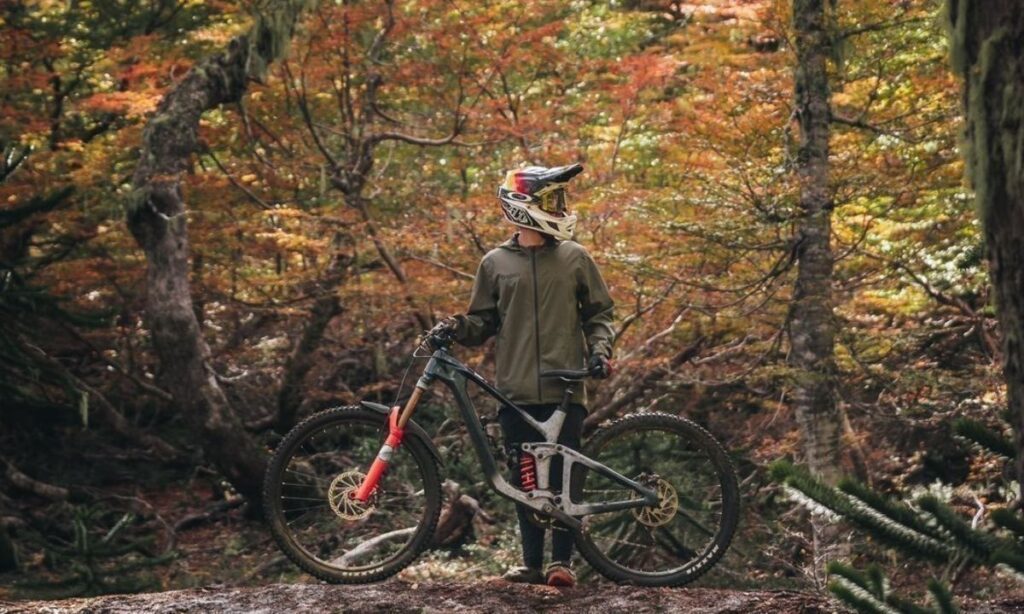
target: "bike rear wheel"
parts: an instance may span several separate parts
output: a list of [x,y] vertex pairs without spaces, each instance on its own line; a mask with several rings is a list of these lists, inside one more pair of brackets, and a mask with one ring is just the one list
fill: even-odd
[[[738,521],[739,499],[736,476],[726,452],[708,432],[687,419],[666,414],[648,413],[626,417],[597,432],[584,448],[584,454],[623,475],[657,491],[661,502],[658,506],[635,508],[587,516],[576,542],[580,553],[595,569],[612,580],[646,586],[679,586],[692,581],[712,567],[724,553],[730,542]],[[586,503],[639,498],[639,493],[594,471],[580,467],[578,477],[574,476],[574,498]]]
[[394,451],[391,461],[374,495],[364,505],[348,496],[360,483],[388,434],[387,415],[361,407],[327,409],[298,424],[280,443],[268,467],[264,483],[264,509],[273,536],[284,553],[303,570],[323,580],[335,583],[363,583],[383,580],[407,566],[429,545],[440,513],[441,489],[436,462],[426,444],[408,430],[401,446]]

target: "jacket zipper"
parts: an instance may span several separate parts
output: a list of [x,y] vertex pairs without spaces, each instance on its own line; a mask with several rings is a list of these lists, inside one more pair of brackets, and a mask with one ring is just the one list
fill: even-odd
[[534,318],[536,357],[537,389],[538,403],[542,403],[542,392],[540,372],[540,356],[541,358],[539,339],[539,307],[536,261],[536,252],[534,247],[530,249],[533,278]]

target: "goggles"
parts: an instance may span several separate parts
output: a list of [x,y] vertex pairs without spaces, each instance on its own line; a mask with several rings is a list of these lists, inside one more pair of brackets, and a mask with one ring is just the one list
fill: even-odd
[[563,217],[567,215],[568,211],[565,188],[558,188],[536,196],[538,207],[547,214]]

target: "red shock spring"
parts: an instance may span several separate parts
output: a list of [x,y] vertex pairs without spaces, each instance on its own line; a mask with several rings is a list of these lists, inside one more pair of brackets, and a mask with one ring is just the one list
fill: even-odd
[[528,453],[523,452],[520,456],[520,482],[523,491],[529,492],[536,488],[536,461],[534,456]]

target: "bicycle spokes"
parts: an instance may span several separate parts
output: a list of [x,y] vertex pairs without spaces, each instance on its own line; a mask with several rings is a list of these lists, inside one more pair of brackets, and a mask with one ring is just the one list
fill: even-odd
[[426,503],[422,475],[416,460],[401,446],[391,454],[386,464],[387,472],[379,471],[375,483],[370,483],[370,494],[362,501],[356,494],[368,484],[366,469],[370,459],[380,460],[378,453],[388,434],[387,424],[352,419],[333,423],[311,432],[294,444],[283,468],[278,505],[288,539],[319,564],[340,568],[378,566],[403,551],[423,518]]
[[[588,447],[588,455],[619,473],[655,491],[658,496],[658,504],[593,515],[585,520],[585,538],[590,551],[608,561],[620,575],[640,574],[668,576],[674,574],[685,575],[688,568],[695,566],[704,558],[717,557],[725,522],[724,493],[732,476],[731,472],[723,479],[723,472],[704,440],[696,436],[698,429],[690,434],[684,421],[667,416],[652,420],[635,419],[631,428],[623,427],[605,437],[598,436],[594,448]],[[584,474],[582,496],[585,501],[642,498],[638,492],[591,469]]]

